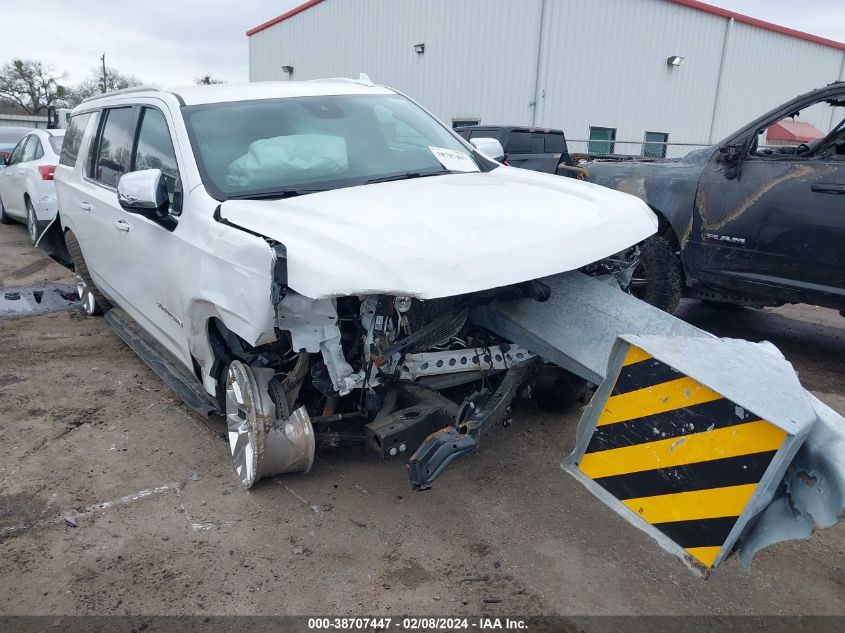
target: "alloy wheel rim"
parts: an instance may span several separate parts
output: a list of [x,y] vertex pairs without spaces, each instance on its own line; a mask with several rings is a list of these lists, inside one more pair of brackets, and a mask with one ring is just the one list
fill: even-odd
[[30,203],[27,207],[27,217],[29,234],[32,242],[35,243],[37,239],[37,222],[35,217],[34,210]]
[[230,365],[226,380],[226,406],[227,432],[230,448],[232,466],[244,487],[249,488],[254,484],[256,478],[257,462],[256,412],[255,395],[247,369],[241,362],[235,361]]
[[87,315],[91,316],[95,313],[96,304],[94,296],[81,276],[75,274],[77,293],[83,309]]

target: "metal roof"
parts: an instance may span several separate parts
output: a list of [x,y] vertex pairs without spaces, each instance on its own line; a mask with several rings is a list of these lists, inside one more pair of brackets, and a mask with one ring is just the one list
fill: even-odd
[[[840,42],[761,20],[695,0],[667,0],[670,2],[708,13],[731,19],[750,25],[781,34],[845,51],[845,42]],[[254,27],[245,32],[247,36],[251,36],[292,17],[324,1],[325,0],[309,0],[302,4],[280,15]]]
[[790,141],[807,142],[823,138],[826,135],[808,122],[801,122],[788,119],[784,119],[768,128],[767,137],[767,141]]

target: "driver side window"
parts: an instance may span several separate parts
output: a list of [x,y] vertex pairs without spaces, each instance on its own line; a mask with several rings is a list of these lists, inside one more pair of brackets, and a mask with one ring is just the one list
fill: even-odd
[[840,137],[845,121],[845,95],[838,95],[803,107],[759,129],[750,149],[749,157],[777,160],[807,160],[830,154],[842,142]]
[[178,169],[175,154],[167,122],[162,112],[155,108],[149,107],[142,107],[140,126],[133,161],[133,170],[158,169],[162,172],[167,188],[169,201],[172,206],[178,195],[180,186]]

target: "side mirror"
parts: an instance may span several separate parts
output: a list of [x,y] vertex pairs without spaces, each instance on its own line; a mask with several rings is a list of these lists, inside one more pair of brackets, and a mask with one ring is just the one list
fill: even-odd
[[740,152],[740,147],[736,145],[731,145],[727,146],[719,146],[719,162],[724,163],[735,163],[738,161]]
[[2,157],[2,161],[0,161],[0,166],[4,166],[3,167],[7,166],[10,158],[10,155],[8,155],[4,153],[0,153],[0,157]]
[[482,137],[471,139],[470,142],[479,152],[492,159],[499,162],[503,161],[505,157],[504,149],[498,139],[492,138]]
[[119,178],[117,190],[118,201],[122,208],[128,212],[138,214],[150,219],[161,220],[169,214],[169,201],[166,182],[160,169],[147,169],[126,173]]

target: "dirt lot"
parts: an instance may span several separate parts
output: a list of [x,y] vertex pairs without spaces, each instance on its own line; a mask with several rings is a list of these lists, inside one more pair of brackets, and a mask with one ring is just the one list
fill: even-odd
[[[845,523],[819,533],[812,540],[779,544],[758,555],[750,572],[731,559],[707,582],[696,579],[683,565],[596,500],[557,465],[573,446],[578,410],[557,416],[519,408],[511,428],[496,431],[483,452],[450,467],[430,492],[412,493],[402,463],[382,464],[358,452],[320,453],[310,474],[269,480],[246,494],[230,472],[221,423],[202,421],[184,408],[154,374],[99,320],[68,312],[0,322],[0,423],[4,439],[0,447],[0,614],[436,614],[845,614]],[[719,334],[774,341],[795,364],[805,385],[840,412],[845,412],[845,320],[832,311],[802,306],[773,310],[715,310],[690,301],[681,316]],[[28,247],[23,226],[0,227],[0,287],[20,286],[45,280],[71,280],[67,273]]]

